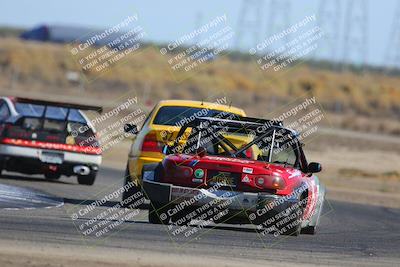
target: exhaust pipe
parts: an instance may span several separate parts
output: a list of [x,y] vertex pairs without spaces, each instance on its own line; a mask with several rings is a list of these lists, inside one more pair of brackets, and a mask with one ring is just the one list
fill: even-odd
[[75,174],[82,175],[88,175],[90,174],[90,170],[89,167],[82,165],[76,165],[78,166],[74,166],[73,171]]

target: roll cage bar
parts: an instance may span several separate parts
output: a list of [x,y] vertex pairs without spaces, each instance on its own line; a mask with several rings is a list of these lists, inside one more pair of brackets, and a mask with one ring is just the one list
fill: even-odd
[[[259,142],[272,133],[272,140],[271,144],[273,144],[275,139],[275,134],[277,131],[281,131],[285,134],[289,135],[299,149],[302,147],[298,139],[298,133],[291,129],[283,127],[283,122],[249,117],[241,117],[236,120],[211,117],[199,117],[181,127],[173,144],[169,146],[170,150],[174,151],[183,135],[188,128],[198,128],[203,129],[212,127],[217,130],[223,130],[227,133],[234,133],[249,134],[253,133],[256,137],[255,139],[239,149],[223,136],[214,136],[217,140],[222,141],[230,147],[235,152],[233,153],[229,152],[230,156],[236,157],[243,153],[253,145]],[[271,149],[268,157],[268,161],[271,161],[272,153],[272,149]],[[300,160],[305,155],[299,155]],[[197,149],[199,146],[199,141],[197,144]]]

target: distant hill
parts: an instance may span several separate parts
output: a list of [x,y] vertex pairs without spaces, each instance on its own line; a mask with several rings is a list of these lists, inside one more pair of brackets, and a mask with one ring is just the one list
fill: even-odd
[[17,37],[21,35],[25,30],[26,29],[20,28],[10,27],[4,26],[0,26],[0,37]]

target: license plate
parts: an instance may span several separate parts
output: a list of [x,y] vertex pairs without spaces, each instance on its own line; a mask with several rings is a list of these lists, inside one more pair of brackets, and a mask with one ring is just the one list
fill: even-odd
[[222,186],[227,186],[234,187],[236,186],[235,179],[236,178],[232,177],[231,173],[227,172],[218,172],[217,174],[210,178],[212,179],[209,180],[209,184],[212,185],[218,184]]
[[62,164],[63,162],[64,156],[65,155],[61,153],[47,152],[42,152],[40,158],[41,161],[45,163],[58,164]]

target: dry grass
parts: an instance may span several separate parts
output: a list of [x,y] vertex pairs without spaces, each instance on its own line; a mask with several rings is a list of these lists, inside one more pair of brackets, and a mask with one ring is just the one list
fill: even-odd
[[387,171],[382,173],[366,172],[366,171],[354,168],[346,168],[342,169],[339,169],[338,173],[342,176],[350,178],[355,177],[374,178],[385,179],[389,179],[396,180],[400,181],[400,173],[397,171]]
[[[233,61],[224,56],[206,64],[200,69],[185,76],[185,80],[177,81],[181,76],[174,76],[168,66],[167,61],[154,47],[148,47],[128,57],[98,77],[92,72],[86,72],[85,76],[90,82],[83,83],[84,91],[80,90],[78,85],[68,81],[65,75],[67,71],[81,71],[69,51],[69,46],[65,45],[25,42],[10,38],[1,38],[0,43],[0,89],[8,88],[21,89],[27,92],[39,91],[51,95],[64,94],[102,99],[113,99],[130,92],[141,92],[149,87],[151,102],[166,98],[207,99],[216,92],[228,95],[234,105],[241,106],[254,116],[267,114],[278,107],[311,91],[327,112],[333,114],[332,121],[335,126],[365,131],[382,131],[394,134],[400,134],[400,124],[397,119],[400,114],[400,77],[389,77],[374,73],[359,75],[348,72],[343,73],[311,68],[305,65],[298,65],[283,72],[261,72],[254,62]],[[370,117],[380,118],[379,124],[370,122]]]

